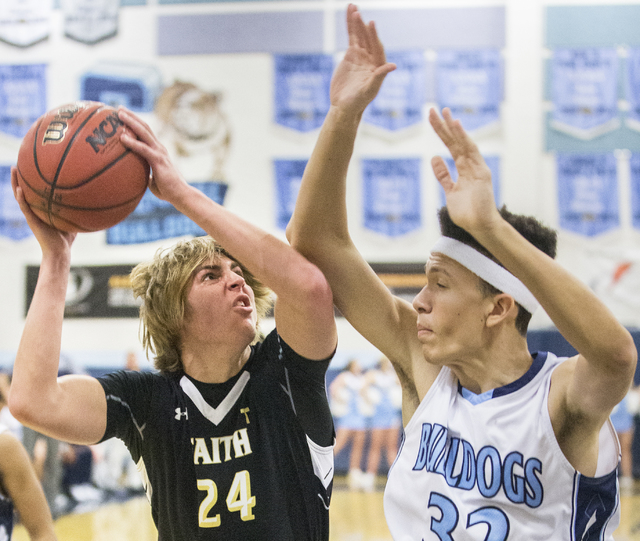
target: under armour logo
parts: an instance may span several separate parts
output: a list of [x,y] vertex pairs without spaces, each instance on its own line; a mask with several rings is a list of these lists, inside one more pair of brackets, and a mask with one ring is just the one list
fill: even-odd
[[179,407],[175,409],[176,415],[175,413],[175,418],[176,420],[180,420],[183,415],[188,421],[188,413],[186,407],[184,411],[181,411]]

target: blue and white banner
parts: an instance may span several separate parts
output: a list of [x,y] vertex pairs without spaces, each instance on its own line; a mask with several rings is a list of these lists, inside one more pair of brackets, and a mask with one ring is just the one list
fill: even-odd
[[[169,203],[157,198],[148,189],[137,207],[126,219],[115,226],[107,230],[107,244],[118,245],[144,243],[164,239],[185,236],[201,236],[206,234],[198,225],[182,214]],[[194,182],[190,184],[204,193],[211,199],[219,204],[223,204],[228,185],[220,182]]]
[[589,140],[619,128],[620,124],[618,116],[618,59],[617,50],[613,48],[559,49],[554,51],[551,69],[553,110],[551,124],[552,128],[583,140]]
[[120,5],[120,0],[101,0],[97,2],[93,0],[60,0],[64,19],[64,32],[67,37],[86,44],[93,44],[115,36],[118,30],[118,20]]
[[503,98],[503,63],[499,50],[489,49],[485,50],[441,50],[437,53],[436,76],[436,99],[439,108],[449,107],[454,117],[460,120],[465,130],[470,131],[488,127],[499,122],[500,114],[500,105]]
[[80,100],[99,101],[116,108],[120,105],[124,106],[135,112],[152,112],[157,99],[162,91],[162,76],[160,70],[154,66],[135,63],[99,61],[80,77]]
[[46,39],[50,35],[51,19],[53,8],[53,0],[0,0],[0,40],[19,47],[28,47]]
[[[483,156],[483,157],[491,172],[492,183],[494,198],[497,207],[502,206],[500,183],[500,156]],[[453,180],[456,183],[458,175],[454,160],[450,157],[445,157],[444,159]],[[446,199],[444,191],[439,184],[440,200],[442,206],[446,206]]]
[[47,112],[46,91],[46,64],[34,64],[32,65],[0,65],[0,132],[22,139],[32,124],[42,115]]
[[403,52],[388,52],[386,61],[396,63],[397,69],[386,77],[377,96],[366,109],[363,118],[363,122],[391,131],[399,130],[422,122],[423,117],[422,108],[426,98],[426,70],[424,54],[422,51],[407,51]]
[[406,158],[404,159],[366,159],[362,160],[364,223],[365,228],[390,237],[395,237],[403,235],[418,229],[422,223],[420,178],[421,160],[417,158]]
[[626,62],[625,95],[629,108],[626,118],[626,123],[628,127],[636,131],[640,131],[640,48],[630,48]]
[[275,123],[302,132],[308,132],[321,127],[330,105],[329,88],[334,65],[333,58],[329,55],[314,54],[316,55],[275,55]]
[[619,227],[620,223],[618,195],[617,161],[613,153],[605,154],[557,154],[557,174],[558,206],[560,218],[560,226],[564,229],[579,234],[591,237]]
[[636,153],[632,153],[630,160],[631,188],[631,206],[632,224],[635,229],[640,229],[640,154]]
[[22,240],[32,235],[32,233],[14,197],[11,184],[11,166],[0,166],[0,235],[16,241]]
[[278,227],[283,230],[287,227],[293,213],[303,174],[308,160],[274,160],[274,171],[276,180],[277,206],[277,215],[276,219]]

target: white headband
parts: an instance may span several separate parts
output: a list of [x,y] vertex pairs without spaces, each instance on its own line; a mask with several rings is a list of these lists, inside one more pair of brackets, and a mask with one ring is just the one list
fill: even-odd
[[446,237],[441,237],[432,248],[431,252],[438,252],[456,261],[485,281],[499,290],[512,296],[524,309],[533,314],[539,305],[536,299],[523,283],[507,270],[470,246],[452,238]]

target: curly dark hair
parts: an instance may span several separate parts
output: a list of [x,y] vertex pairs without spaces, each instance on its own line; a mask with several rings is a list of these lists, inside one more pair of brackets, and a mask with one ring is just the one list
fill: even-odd
[[[523,237],[540,250],[552,258],[556,258],[557,246],[557,232],[541,223],[537,218],[513,213],[507,210],[506,206],[502,206],[499,210],[501,217],[516,229]],[[453,222],[445,205],[438,213],[441,234],[459,241],[475,249],[501,266],[501,262],[496,258],[470,234]],[[518,304],[519,311],[516,320],[516,328],[521,335],[525,337],[532,314]],[[480,289],[486,295],[495,295],[502,292],[479,277]]]

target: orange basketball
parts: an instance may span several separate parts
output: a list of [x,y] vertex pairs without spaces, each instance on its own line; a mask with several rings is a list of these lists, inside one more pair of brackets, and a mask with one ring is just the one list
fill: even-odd
[[59,230],[74,232],[87,232],[103,230],[120,222],[134,210],[147,188],[150,169],[146,161],[122,145],[119,139],[124,127],[115,109],[99,102],[79,101],[51,110],[38,119],[31,127],[22,141],[17,160],[18,181],[24,193],[26,201],[37,216]]

